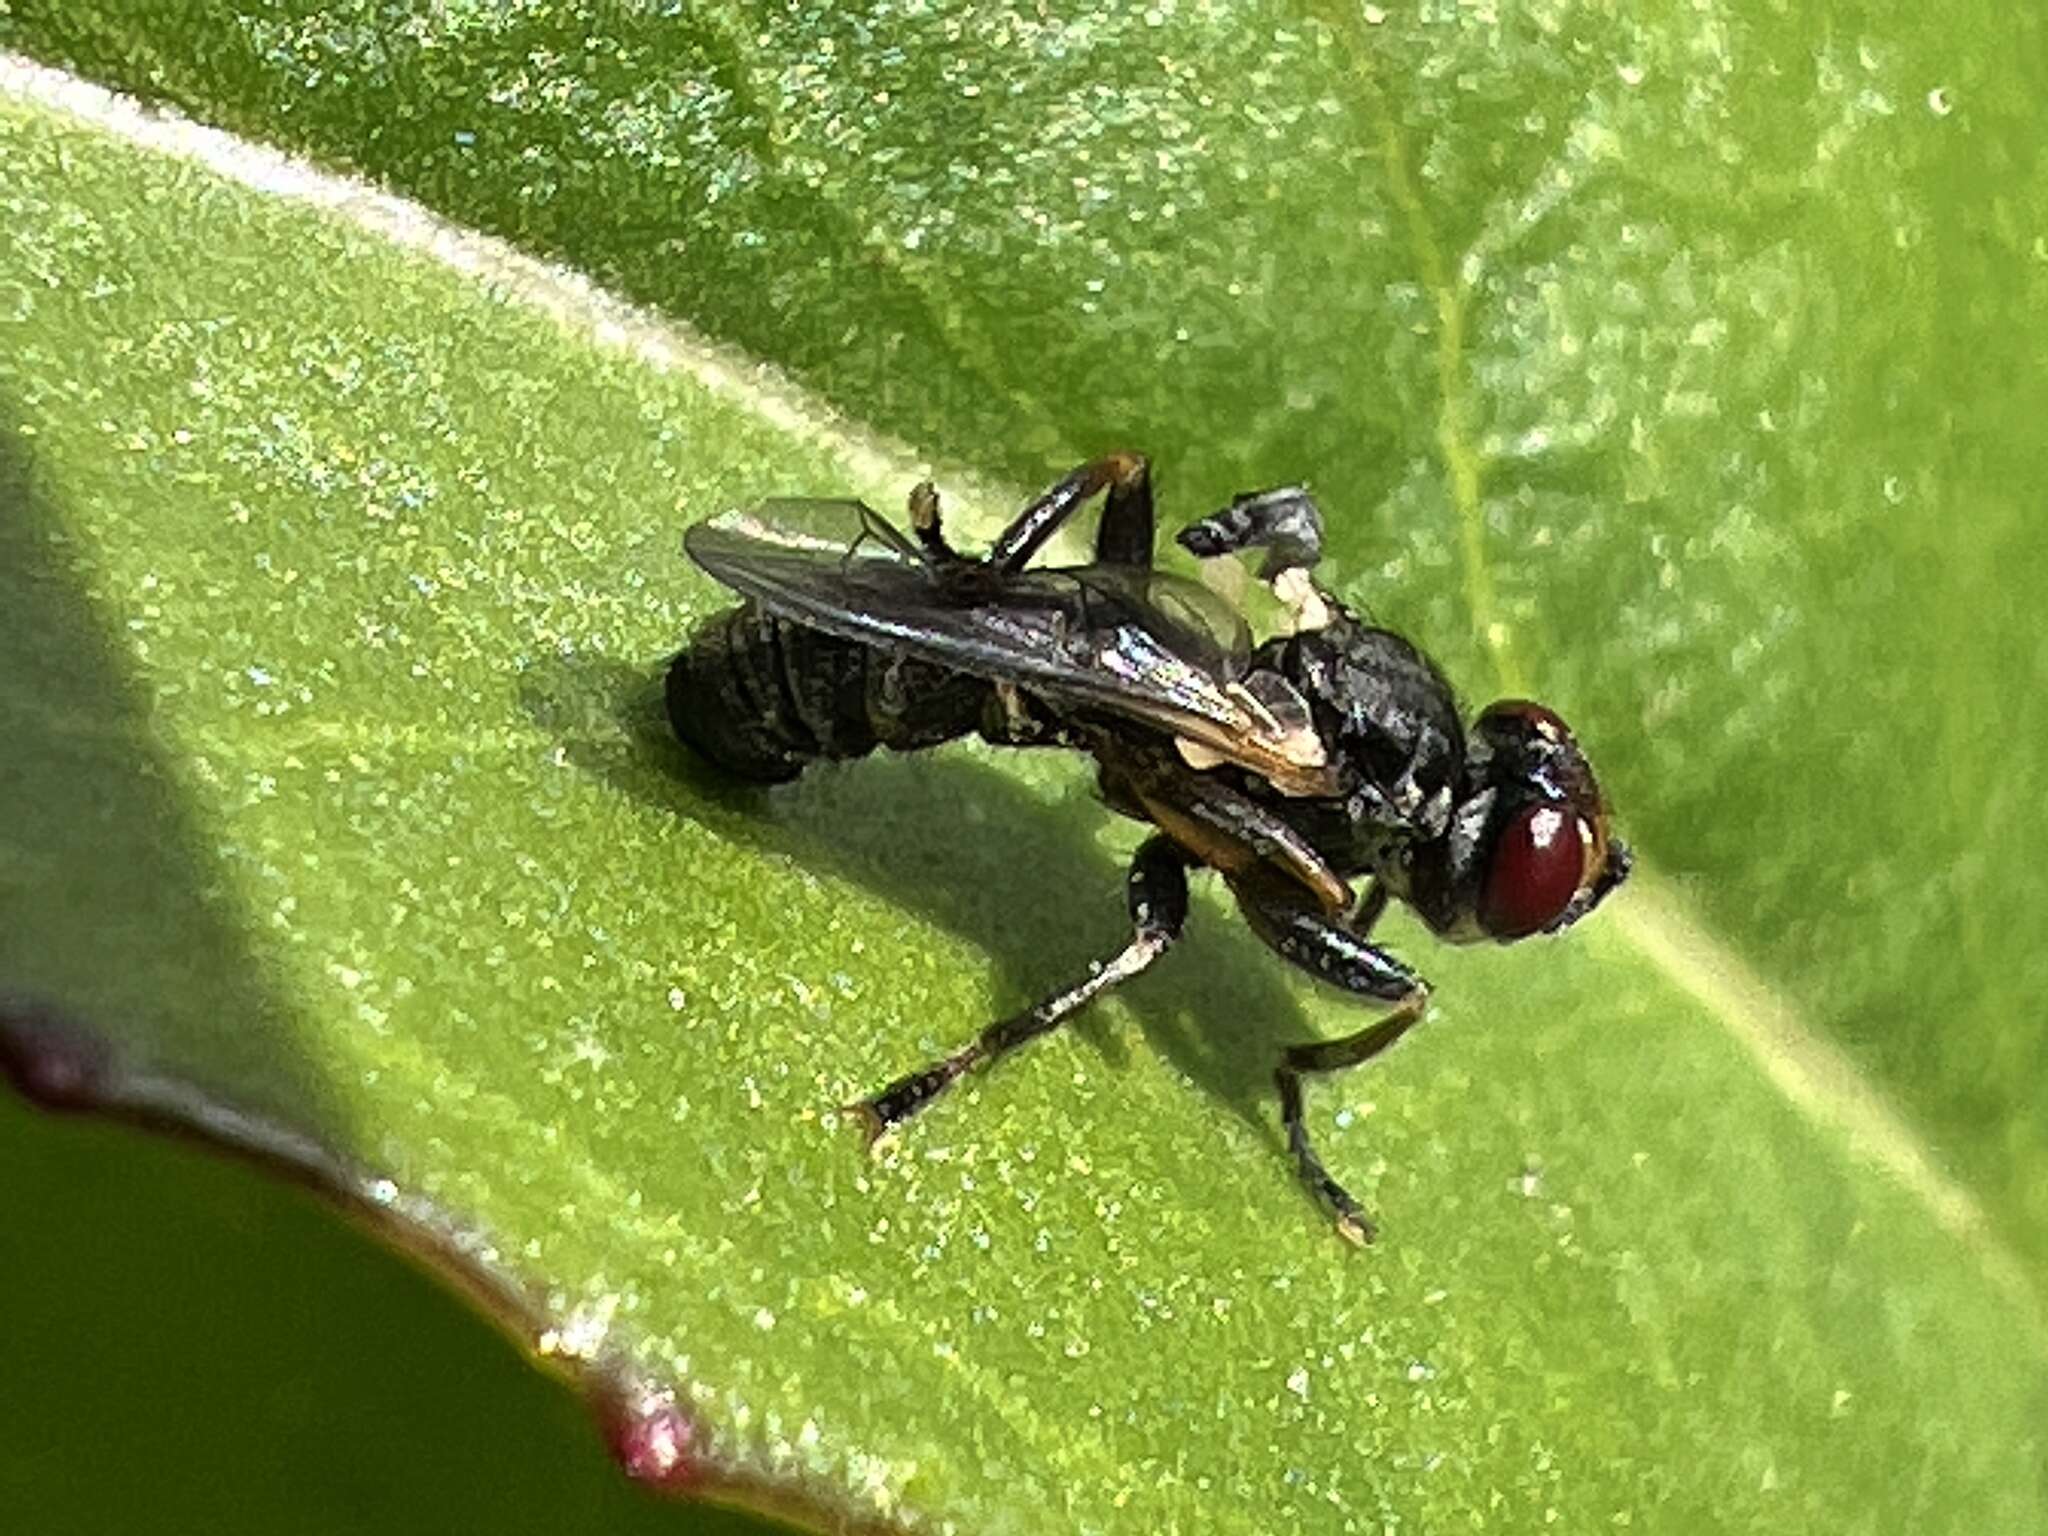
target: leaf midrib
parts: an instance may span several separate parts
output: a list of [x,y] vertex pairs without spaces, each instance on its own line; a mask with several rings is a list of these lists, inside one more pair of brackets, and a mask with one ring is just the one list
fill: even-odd
[[[1932,1152],[1885,1095],[1862,1076],[1846,1053],[1804,1022],[1795,1006],[1708,930],[1673,884],[1657,872],[1652,861],[1639,859],[1627,901],[1616,903],[1611,921],[1627,944],[1650,968],[1696,1001],[1745,1050],[1774,1088],[1806,1119],[1843,1135],[1851,1151],[1909,1190],[1939,1228],[1971,1252],[1980,1270],[2018,1311],[2036,1353],[2048,1359],[2048,1311],[2020,1259],[2001,1242],[1979,1201],[1941,1168]],[[1436,439],[1459,532],[1458,551],[1472,631],[1493,664],[1499,696],[1521,696],[1528,692],[1512,633],[1499,614],[1485,542],[1483,483],[1487,457],[1469,435],[1465,402],[1464,321],[1469,284],[1450,276],[1464,265],[1448,260],[1409,167],[1406,145],[1354,25],[1332,20],[1370,105],[1391,195],[1406,221],[1419,279],[1439,316],[1435,356],[1441,401]]]

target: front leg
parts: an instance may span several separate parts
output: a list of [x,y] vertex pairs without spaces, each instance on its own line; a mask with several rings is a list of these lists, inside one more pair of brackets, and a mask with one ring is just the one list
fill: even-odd
[[1324,523],[1319,509],[1304,487],[1288,486],[1237,495],[1231,505],[1181,530],[1176,541],[1199,558],[1207,559],[1254,549],[1267,551],[1260,574],[1263,580],[1272,581],[1285,570],[1310,568],[1320,562]]
[[1325,911],[1338,915],[1351,909],[1354,894],[1312,841],[1275,809],[1218,778],[1159,753],[1121,751],[1105,754],[1098,750],[1103,762],[1102,787],[1108,803],[1159,827],[1193,859],[1231,877],[1273,872],[1291,879]]
[[1424,1016],[1429,987],[1414,971],[1363,937],[1385,904],[1377,887],[1351,923],[1308,908],[1294,888],[1272,879],[1254,877],[1230,881],[1243,913],[1258,936],[1284,958],[1318,979],[1356,996],[1392,1005],[1389,1012],[1366,1027],[1338,1039],[1285,1047],[1275,1075],[1289,1148],[1310,1193],[1333,1214],[1339,1234],[1358,1245],[1372,1241],[1376,1229],[1349,1192],[1328,1173],[1313,1148],[1304,1118],[1303,1077],[1362,1064],[1393,1044]]
[[1266,550],[1259,574],[1293,616],[1287,627],[1293,633],[1323,629],[1344,612],[1342,605],[1316,584],[1310,572],[1322,555],[1323,523],[1320,510],[1304,488],[1290,486],[1239,495],[1229,506],[1185,528],[1176,536],[1179,543],[1199,558],[1208,559],[1259,549]]

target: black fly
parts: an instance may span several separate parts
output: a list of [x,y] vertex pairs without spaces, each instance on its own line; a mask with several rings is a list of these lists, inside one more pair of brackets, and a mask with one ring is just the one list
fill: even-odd
[[[1178,542],[1202,559],[1258,550],[1262,577],[1292,611],[1291,632],[1252,646],[1243,618],[1203,586],[1153,569],[1154,511],[1147,461],[1121,453],[1079,467],[1030,504],[980,558],[951,547],[930,485],[910,495],[911,537],[857,501],[774,500],[690,528],[687,552],[744,601],[706,622],[669,670],[666,701],[676,734],[716,765],[752,781],[786,782],[813,760],[928,747],[975,731],[999,746],[1057,746],[1091,753],[1107,803],[1158,830],[1138,850],[1127,878],[1132,940],[1082,979],[857,1105],[875,1135],[914,1114],[959,1076],[1058,1026],[1103,992],[1143,971],[1179,937],[1188,907],[1187,868],[1218,870],[1259,938],[1315,978],[1388,1008],[1375,1022],[1348,1037],[1285,1047],[1275,1073],[1288,1142],[1303,1179],[1352,1241],[1371,1240],[1372,1224],[1314,1154],[1303,1118],[1302,1077],[1360,1064],[1397,1041],[1424,1013],[1427,983],[1368,937],[1390,898],[1402,899],[1444,940],[1508,942],[1569,927],[1625,878],[1631,865],[1588,764],[1563,721],[1542,705],[1514,699],[1491,704],[1466,727],[1435,664],[1399,635],[1364,623],[1310,579],[1323,535],[1319,510],[1299,487],[1254,493],[1181,531]],[[1106,490],[1092,564],[1035,568],[1032,558],[1083,503]]]

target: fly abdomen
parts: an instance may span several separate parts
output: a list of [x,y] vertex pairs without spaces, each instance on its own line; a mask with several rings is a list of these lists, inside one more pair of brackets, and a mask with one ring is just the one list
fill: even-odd
[[857,759],[881,745],[904,751],[936,745],[980,728],[993,693],[990,684],[923,660],[883,651],[789,621],[749,602],[711,617],[696,631],[667,674],[666,697],[671,724],[679,738],[717,766],[737,776],[769,784],[794,779],[812,759]]

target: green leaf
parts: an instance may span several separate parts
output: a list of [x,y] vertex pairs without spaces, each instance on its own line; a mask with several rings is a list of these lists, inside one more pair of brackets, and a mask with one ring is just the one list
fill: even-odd
[[2037,1270],[2048,1267],[2048,1033],[2029,1025],[2048,979],[2032,913],[2047,847],[2035,812],[2048,717],[2027,594],[2048,578],[2037,369],[2048,288],[2034,104],[2048,23],[1976,0],[1911,14],[1729,5],[1326,10],[1322,23],[1287,5],[1059,16],[966,6],[689,6],[687,17],[622,15],[615,6],[448,7],[401,27],[358,0],[342,5],[24,8],[0,27],[22,44],[397,184],[461,219],[545,251],[787,368],[857,418],[942,457],[1035,484],[1089,451],[1142,443],[1161,464],[1175,505],[1194,509],[1256,482],[1310,476],[1325,493],[1353,588],[1426,636],[1469,687],[1538,687],[1591,736],[1630,826],[1724,937],[1916,1115]]
[[296,1191],[191,1147],[96,1123],[58,1123],[0,1092],[0,1295],[10,1321],[9,1390],[0,1400],[0,1494],[14,1527],[55,1536],[134,1529],[223,1533],[413,1531],[441,1525],[570,1533],[762,1536],[765,1527],[749,1515],[656,1503],[619,1475],[580,1399],[532,1367],[529,1355],[451,1292]]
[[[825,1112],[1033,996],[1117,939],[1123,826],[1090,804],[1084,769],[972,751],[868,764],[767,796],[712,791],[661,738],[645,698],[664,651],[720,598],[676,554],[683,521],[771,488],[900,494],[914,467],[682,338],[665,372],[481,293],[406,251],[18,108],[0,129],[0,407],[26,464],[6,516],[8,801],[39,809],[8,837],[0,975],[124,1031],[129,1051],[301,1125],[491,1236],[493,1269],[544,1289],[551,1314],[676,1383],[729,1463],[870,1508],[986,1529],[1345,1528],[1629,1520],[1674,1529],[2022,1528],[2039,1520],[2043,1340],[2029,1286],[1976,1209],[2032,1257],[2043,1250],[2034,891],[2039,659],[2017,603],[2048,561],[2025,520],[2041,276],[2021,47],[1962,61],[1954,22],[1759,20],[1688,9],[1649,25],[1572,12],[1325,26],[1283,14],[1088,23],[806,16],[787,34],[704,10],[684,28],[450,11],[449,34],[215,19],[184,36],[38,20],[35,37],[386,175],[782,363],[861,419],[1012,482],[1123,441],[1154,451],[1181,516],[1245,485],[1309,473],[1335,514],[1340,585],[1433,646],[1470,690],[1540,688],[1590,740],[1625,826],[1661,869],[1564,944],[1454,955],[1393,929],[1439,986],[1436,1016],[1399,1055],[1317,1093],[1317,1134],[1389,1229],[1369,1256],[1340,1250],[1291,1186],[1264,1087],[1277,1044],[1356,1018],[1288,981],[1215,903],[1162,974],[931,1114],[872,1168]],[[1847,1065],[1882,1073],[1941,1134],[1958,1186]]]

